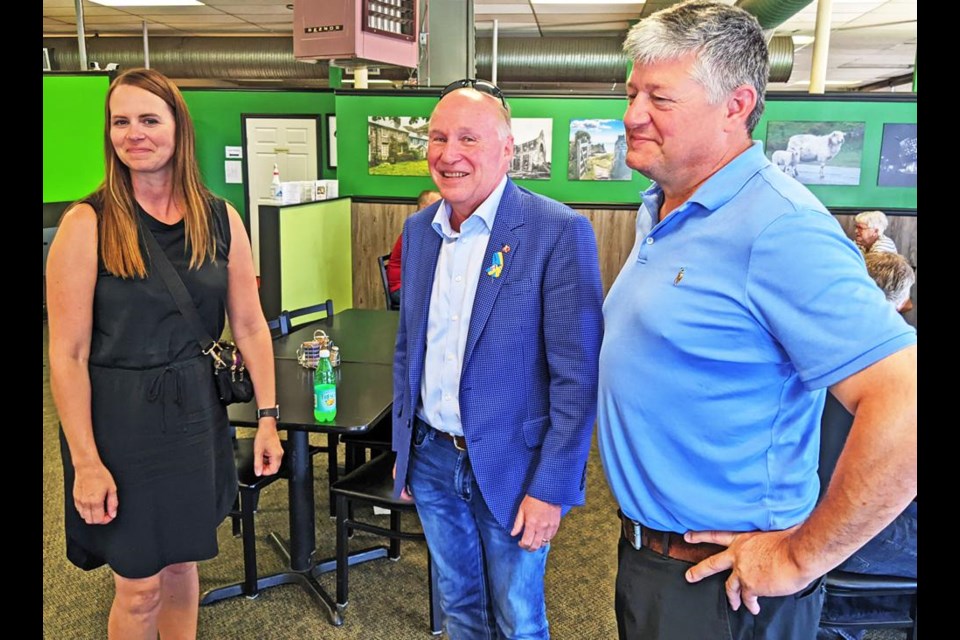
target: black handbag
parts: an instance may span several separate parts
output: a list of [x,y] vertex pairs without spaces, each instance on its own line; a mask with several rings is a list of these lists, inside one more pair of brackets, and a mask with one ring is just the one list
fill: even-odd
[[253,384],[246,370],[242,355],[234,343],[224,340],[214,340],[204,329],[198,313],[183,282],[150,230],[141,225],[141,230],[150,253],[151,264],[156,267],[159,275],[167,287],[179,310],[191,326],[203,354],[211,357],[213,361],[213,375],[219,398],[224,405],[249,402],[254,396]]

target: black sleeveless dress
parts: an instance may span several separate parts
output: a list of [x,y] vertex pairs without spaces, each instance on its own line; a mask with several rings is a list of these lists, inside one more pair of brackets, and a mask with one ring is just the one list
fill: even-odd
[[[78,514],[73,501],[74,469],[62,430],[60,436],[64,468],[67,559],[85,570],[108,564],[114,572],[129,579],[152,576],[169,564],[210,559],[218,553],[216,530],[231,509],[238,488],[226,408],[220,403],[214,386],[211,359],[201,353],[198,341],[147,257],[148,278],[121,279],[108,273],[100,261],[94,299],[93,328],[89,364],[92,399],[93,431],[100,457],[118,485],[118,516],[108,525],[87,525]],[[188,269],[189,253],[185,253],[183,221],[169,226],[148,215],[137,206],[142,235],[149,228],[184,282],[208,334],[219,337],[224,329],[228,254],[231,236],[226,208],[222,199],[212,203],[216,244],[216,263],[207,262],[198,270]],[[140,248],[146,258],[149,254],[141,237]],[[87,201],[99,212],[98,201]]]

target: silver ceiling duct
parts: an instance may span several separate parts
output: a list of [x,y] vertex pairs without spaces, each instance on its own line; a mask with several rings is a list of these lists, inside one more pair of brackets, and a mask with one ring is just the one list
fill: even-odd
[[[314,64],[298,61],[293,57],[293,43],[290,37],[177,37],[155,36],[150,38],[150,63],[152,67],[173,78],[219,80],[241,82],[321,81],[328,78],[329,67],[326,60]],[[555,38],[501,38],[498,43],[498,81],[502,84],[530,82],[541,83],[616,83],[625,80],[627,60],[622,51],[622,38],[599,37]],[[143,39],[131,37],[89,37],[85,39],[88,59],[103,68],[110,63],[117,63],[121,69],[143,66]],[[788,81],[793,65],[793,45],[790,36],[777,36],[770,41],[771,82]],[[67,70],[79,68],[76,40],[71,38],[48,38],[43,38],[43,47],[51,50],[51,61],[54,69]],[[476,45],[477,76],[490,77],[492,40],[478,37]],[[383,67],[378,77],[400,82],[409,78],[412,70]]]

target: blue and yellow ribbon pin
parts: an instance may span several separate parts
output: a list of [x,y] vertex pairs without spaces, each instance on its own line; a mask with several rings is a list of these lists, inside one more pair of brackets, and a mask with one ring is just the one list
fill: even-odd
[[498,251],[492,255],[492,263],[486,270],[486,274],[495,278],[499,278],[503,268],[503,251]]

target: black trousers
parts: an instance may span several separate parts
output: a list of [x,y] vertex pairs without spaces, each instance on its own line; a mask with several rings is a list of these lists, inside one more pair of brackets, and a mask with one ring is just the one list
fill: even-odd
[[760,612],[756,617],[743,606],[735,613],[730,607],[723,587],[730,571],[709,577],[695,584],[688,583],[683,576],[692,563],[663,556],[649,549],[636,550],[621,536],[618,549],[618,571],[616,583],[615,606],[620,640],[813,640],[816,636],[823,599],[822,578],[816,580],[798,594],[781,597],[763,597],[759,598]]

